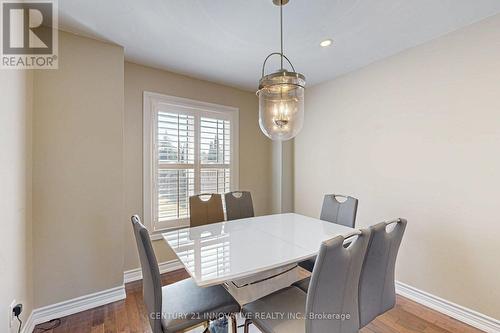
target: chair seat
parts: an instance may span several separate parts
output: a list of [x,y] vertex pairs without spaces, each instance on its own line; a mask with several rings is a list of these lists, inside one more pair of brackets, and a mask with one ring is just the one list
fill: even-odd
[[[243,306],[242,311],[246,318],[250,319],[263,333],[301,333],[305,332],[305,319],[304,319],[307,295],[301,290],[295,287],[289,287]],[[289,315],[294,315],[299,314],[296,318],[289,318]]]
[[239,305],[225,289],[221,286],[215,286],[203,288],[197,286],[193,280],[189,278],[173,284],[162,287],[162,296],[163,298],[161,323],[164,333],[171,333],[179,331],[211,319],[215,319],[222,315],[237,312],[239,311]]
[[292,284],[297,287],[303,291],[307,293],[309,286],[310,282],[310,278],[307,278]]

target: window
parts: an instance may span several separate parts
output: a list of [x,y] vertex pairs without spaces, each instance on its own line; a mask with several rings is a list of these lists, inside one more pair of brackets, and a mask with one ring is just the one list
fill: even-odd
[[144,93],[144,221],[151,232],[189,225],[189,196],[201,193],[224,193],[238,188],[238,167],[237,163],[238,135],[238,109],[229,107],[147,92]]

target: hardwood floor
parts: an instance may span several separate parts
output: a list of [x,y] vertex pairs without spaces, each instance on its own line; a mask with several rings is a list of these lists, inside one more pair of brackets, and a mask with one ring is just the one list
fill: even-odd
[[[151,332],[144,305],[142,301],[142,281],[126,284],[127,299],[62,318],[61,325],[53,330],[43,331],[47,333],[61,333],[65,332],[78,333],[135,333]],[[476,333],[481,331],[471,327],[405,298],[398,296],[396,308],[381,316],[360,331],[362,333],[393,333],[397,332],[404,333],[420,332],[425,333]],[[183,270],[179,270],[162,275],[163,284],[169,284],[188,277],[187,273]],[[51,327],[49,322],[36,326],[34,333],[41,333],[43,327]]]

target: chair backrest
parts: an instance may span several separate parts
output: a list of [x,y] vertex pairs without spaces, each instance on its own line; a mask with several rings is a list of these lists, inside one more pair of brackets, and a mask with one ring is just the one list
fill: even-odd
[[[354,228],[355,224],[358,203],[358,199],[348,196],[338,195],[334,194],[324,195],[324,199],[321,212],[320,219],[326,221],[342,225],[349,227]],[[337,197],[345,198],[346,200],[342,202],[338,201]]]
[[250,217],[254,217],[254,213],[253,204],[252,200],[251,193],[247,191],[235,191],[233,192],[225,193],[224,197],[225,199],[226,208],[227,220],[232,220],[246,218]]
[[153,315],[148,315],[149,320],[153,333],[162,333],[161,321],[161,317],[155,317],[161,315],[162,305],[162,300],[161,279],[157,260],[151,244],[150,236],[147,230],[142,224],[138,216],[134,214],[131,219],[138,250],[142,272],[143,280],[143,298],[148,314],[155,314]]
[[[361,270],[369,239],[370,231],[364,228],[359,235],[346,238],[339,236],[322,243],[316,261],[309,284],[306,303],[306,333],[349,333],[358,332],[359,323],[358,302],[358,285]],[[338,318],[311,318],[310,314],[345,315],[345,320]],[[343,243],[352,239],[351,244],[345,248]]]
[[[395,285],[395,265],[398,252],[407,223],[406,219],[399,219],[389,222],[383,222],[370,227],[371,232],[370,239],[360,278],[359,295],[360,328],[365,326],[378,316],[394,307],[396,302]],[[391,231],[388,229],[394,227]]]
[[[224,221],[224,215],[221,196],[220,194],[200,194],[189,197],[190,215],[190,226],[193,227],[214,223],[220,222]],[[202,197],[208,196],[210,197],[206,200],[202,200],[201,196]]]

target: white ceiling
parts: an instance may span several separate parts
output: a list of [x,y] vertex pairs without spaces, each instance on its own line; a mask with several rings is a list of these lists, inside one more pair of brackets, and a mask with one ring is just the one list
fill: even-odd
[[[62,29],[113,42],[124,46],[127,60],[249,90],[256,90],[260,76],[262,63],[267,54],[279,50],[279,9],[268,0],[59,0],[60,24]],[[285,41],[285,53],[292,61],[297,71],[305,74],[308,86],[325,81],[462,27],[500,12],[500,0],[292,0],[284,7]],[[321,48],[318,43],[325,38],[334,39],[333,45],[327,48]],[[269,70],[278,69],[278,61],[270,62]]]

